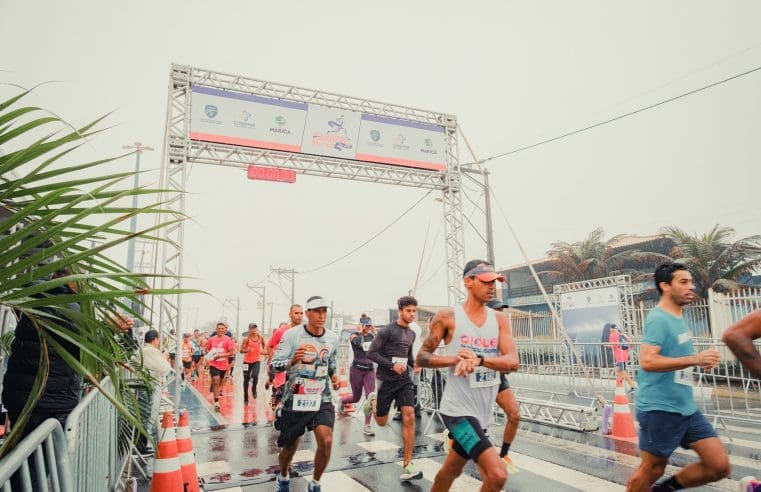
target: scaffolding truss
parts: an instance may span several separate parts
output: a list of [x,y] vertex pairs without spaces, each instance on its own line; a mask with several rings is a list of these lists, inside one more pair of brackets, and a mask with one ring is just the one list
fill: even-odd
[[[283,84],[177,64],[172,64],[170,71],[166,123],[165,147],[161,170],[161,187],[167,190],[166,207],[178,217],[184,216],[188,174],[187,164],[197,163],[240,168],[257,165],[293,170],[301,174],[442,191],[448,299],[450,304],[463,302],[464,298],[460,273],[464,264],[464,232],[456,117],[446,114]],[[435,171],[319,156],[199,141],[190,139],[190,97],[193,84],[217,89],[304,103],[308,103],[443,126],[445,130],[446,172]],[[180,289],[182,285],[184,242],[184,223],[179,221],[164,230],[161,260],[162,288]],[[174,329],[179,336],[181,323],[181,295],[170,295],[162,298],[159,311],[159,326],[162,334]]]

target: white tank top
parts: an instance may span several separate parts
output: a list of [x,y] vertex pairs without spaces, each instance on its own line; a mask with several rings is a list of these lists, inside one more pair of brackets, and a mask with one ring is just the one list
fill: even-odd
[[[489,425],[500,379],[499,372],[479,366],[469,377],[454,376],[454,367],[448,367],[446,386],[442,396],[440,410],[442,414],[452,417],[469,416],[476,417],[485,430]],[[481,357],[495,357],[499,355],[498,341],[499,337],[499,327],[495,312],[491,309],[484,308],[487,312],[485,324],[479,328],[469,319],[461,306],[454,308],[455,329],[451,342],[443,348],[446,356],[455,356],[460,349],[468,348]]]

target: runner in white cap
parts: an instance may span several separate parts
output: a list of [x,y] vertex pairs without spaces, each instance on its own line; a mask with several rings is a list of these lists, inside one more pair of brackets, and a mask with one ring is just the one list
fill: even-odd
[[305,304],[308,323],[285,332],[278,346],[270,365],[275,373],[288,371],[282,401],[282,406],[278,407],[275,427],[280,433],[277,443],[280,448],[279,459],[280,470],[276,482],[276,491],[290,491],[289,466],[297,449],[301,436],[307,431],[313,431],[317,444],[314,460],[314,471],[313,478],[308,485],[308,492],[319,492],[321,488],[319,481],[328,463],[331,454],[332,434],[335,418],[335,409],[332,402],[331,386],[337,390],[339,386],[336,359],[336,351],[339,341],[338,336],[325,328],[328,304],[322,297],[312,296]]

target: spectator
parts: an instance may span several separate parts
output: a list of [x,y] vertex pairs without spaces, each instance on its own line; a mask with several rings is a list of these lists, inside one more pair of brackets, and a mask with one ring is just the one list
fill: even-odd
[[636,386],[633,380],[627,370],[627,365],[629,358],[629,354],[630,340],[628,336],[619,331],[615,324],[611,324],[608,341],[611,345],[613,349],[614,360],[616,365],[617,378],[621,378],[626,381],[632,391],[636,390]]
[[[156,424],[161,396],[161,388],[163,384],[163,379],[171,370],[170,363],[158,348],[159,344],[159,332],[152,329],[146,332],[144,336],[144,344],[142,348],[142,354],[143,366],[154,380],[154,384],[144,390],[139,391],[137,396],[141,411],[141,417],[144,429],[151,437],[156,438]],[[143,453],[149,453],[153,451],[148,444],[144,435],[138,439],[138,450]]]
[[[33,407],[21,433],[20,440],[48,418],[56,418],[64,429],[66,419],[79,402],[82,386],[82,378],[65,360],[56,347],[41,342],[34,320],[22,312],[17,324],[3,384],[2,400],[7,408],[9,419],[13,425],[17,422],[29,397],[38,372],[41,353],[46,350],[48,357],[48,375],[44,383],[41,396]],[[69,302],[55,308],[43,307],[38,309],[57,318],[56,322],[63,330],[75,333],[79,331],[65,312],[80,313],[81,309],[78,303]],[[55,287],[46,292],[44,296],[64,296],[76,294],[76,286],[73,282]],[[78,360],[80,355],[79,346],[57,335],[51,336],[69,354]],[[53,273],[52,279],[61,278],[70,275],[70,270],[64,269]]]

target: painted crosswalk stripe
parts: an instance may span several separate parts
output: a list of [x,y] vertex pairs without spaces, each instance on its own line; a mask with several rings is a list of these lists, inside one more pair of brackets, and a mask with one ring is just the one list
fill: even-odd
[[[344,472],[340,471],[324,473],[321,477],[320,482],[322,490],[330,491],[353,492],[371,492],[370,490],[362,485]],[[309,481],[311,481],[313,477],[312,475],[305,475],[304,478]]]
[[578,471],[515,452],[511,452],[510,455],[515,466],[521,470],[525,470],[541,476],[544,476],[563,483],[569,484],[582,490],[591,492],[618,491],[623,491],[626,487]]

